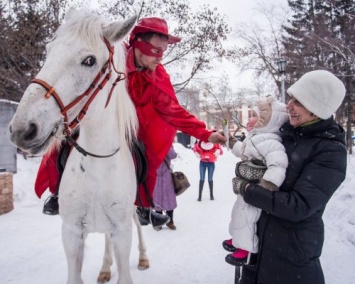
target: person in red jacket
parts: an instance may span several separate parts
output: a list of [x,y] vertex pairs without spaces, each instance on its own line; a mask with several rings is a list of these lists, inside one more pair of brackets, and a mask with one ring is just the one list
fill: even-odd
[[226,141],[225,137],[219,133],[207,130],[205,124],[182,108],[177,99],[169,76],[161,63],[165,52],[169,44],[174,44],[180,42],[181,38],[170,35],[166,21],[160,18],[151,17],[149,18],[142,18],[132,30],[127,48],[127,65],[128,91],[136,108],[139,124],[138,138],[144,144],[148,167],[147,175],[145,184],[140,184],[138,189],[139,193],[136,202],[138,215],[142,224],[153,223],[153,226],[161,226],[170,221],[169,217],[150,210],[153,206],[152,198],[157,176],[157,170],[164,160],[178,130],[195,137],[205,142],[222,143]]
[[193,150],[195,154],[200,160],[200,168],[199,166],[200,173],[199,190],[199,194],[198,201],[201,201],[203,186],[204,186],[206,169],[208,172],[208,180],[210,192],[210,200],[214,200],[213,191],[213,175],[215,168],[215,162],[219,155],[223,154],[223,151],[220,145],[211,143],[212,142],[206,142],[200,141],[194,145]]

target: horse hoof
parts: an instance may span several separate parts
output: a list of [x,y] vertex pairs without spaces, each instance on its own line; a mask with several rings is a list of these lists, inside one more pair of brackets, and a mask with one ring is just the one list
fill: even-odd
[[100,273],[97,279],[97,283],[102,284],[110,281],[111,277],[111,273],[109,272],[100,272]]
[[141,270],[145,270],[149,268],[149,260],[145,259],[141,260],[139,260],[138,269]]

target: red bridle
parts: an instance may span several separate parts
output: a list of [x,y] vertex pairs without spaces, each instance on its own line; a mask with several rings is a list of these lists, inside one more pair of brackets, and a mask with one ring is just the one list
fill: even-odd
[[[103,37],[103,40],[109,51],[109,57],[103,67],[99,72],[90,86],[87,90],[73,101],[66,106],[65,107],[63,103],[56,91],[54,87],[42,80],[37,78],[33,79],[32,82],[41,85],[47,91],[45,95],[46,98],[53,96],[57,103],[61,111],[61,113],[64,117],[64,125],[65,129],[63,134],[67,137],[70,137],[73,131],[84,117],[90,105],[94,99],[101,89],[103,89],[106,84],[110,79],[112,74],[112,68],[117,75],[116,79],[113,83],[105,105],[105,109],[106,108],[111,98],[114,89],[118,82],[122,80],[126,77],[124,73],[117,70],[114,64],[113,59],[114,51],[114,47],[110,45],[106,38]],[[76,117],[72,122],[68,123],[68,119],[67,112],[84,98],[91,94],[91,95],[79,113]],[[101,80],[102,76],[104,78]]]

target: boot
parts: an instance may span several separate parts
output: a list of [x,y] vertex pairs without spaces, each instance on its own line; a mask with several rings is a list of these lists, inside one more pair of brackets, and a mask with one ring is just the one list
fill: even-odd
[[202,193],[204,182],[204,180],[200,180],[199,185],[199,194],[198,201],[201,201]]
[[176,227],[173,221],[173,214],[174,210],[168,210],[166,211],[168,216],[170,217],[170,221],[166,224],[167,227],[172,230],[176,230]]
[[51,215],[55,215],[59,214],[59,209],[58,198],[57,196],[53,194],[54,195],[50,195],[46,200],[44,204],[43,211],[44,214]]
[[208,184],[209,182],[210,196],[210,200],[214,200],[213,193],[213,181],[209,181]]
[[232,239],[227,239],[229,240],[224,240],[222,244],[223,248],[228,251],[231,252],[235,252],[237,249],[233,246],[232,241]]
[[137,213],[139,220],[141,225],[147,225],[150,223],[152,224],[153,228],[156,228],[164,225],[170,221],[170,217],[164,214],[161,214],[155,211],[150,208],[137,207],[136,213]]
[[239,249],[237,249],[236,252],[229,254],[225,257],[225,261],[230,264],[236,266],[240,266],[244,265],[247,261],[247,259],[249,252],[245,250]]

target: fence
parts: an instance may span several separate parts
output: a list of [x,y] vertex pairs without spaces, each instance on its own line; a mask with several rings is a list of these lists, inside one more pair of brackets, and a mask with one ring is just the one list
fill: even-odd
[[10,139],[10,135],[8,130],[8,126],[15,112],[17,107],[16,103],[4,100],[0,100],[0,171],[4,172],[8,172],[17,173],[17,154],[16,156],[17,151],[16,147],[11,144]]

